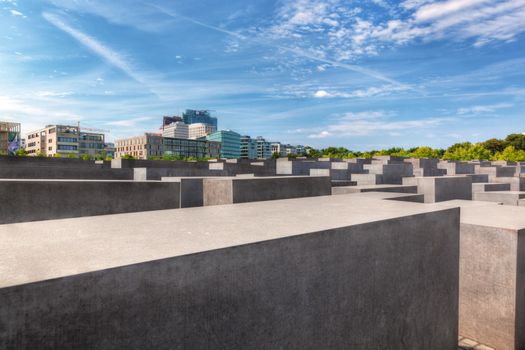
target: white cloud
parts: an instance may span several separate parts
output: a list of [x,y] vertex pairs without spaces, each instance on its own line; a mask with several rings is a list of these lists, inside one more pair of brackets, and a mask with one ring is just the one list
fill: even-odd
[[337,118],[335,122],[322,127],[302,129],[298,129],[294,131],[295,133],[304,134],[309,138],[317,139],[331,137],[364,136],[375,134],[380,135],[387,133],[391,135],[401,135],[406,132],[413,131],[422,131],[434,128],[443,124],[455,120],[451,117],[441,117],[412,120],[404,120],[397,117],[395,113],[386,111],[363,111],[359,112],[349,112]]
[[515,105],[507,103],[497,103],[499,104],[485,105],[479,105],[468,107],[466,107],[458,109],[457,114],[461,115],[470,114],[492,113],[500,109],[511,108]]
[[327,91],[323,90],[319,90],[314,93],[314,97],[318,98],[322,98],[330,96],[330,95]]
[[389,95],[395,92],[399,92],[409,90],[410,88],[406,86],[388,85],[384,85],[379,87],[369,87],[365,89],[359,89],[348,92],[336,91],[318,90],[312,95],[316,98],[364,98],[378,96],[384,96]]
[[11,15],[16,16],[25,17],[24,14],[16,10],[10,10]]

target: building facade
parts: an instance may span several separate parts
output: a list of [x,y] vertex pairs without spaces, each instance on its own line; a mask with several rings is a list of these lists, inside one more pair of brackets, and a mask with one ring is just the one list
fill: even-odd
[[104,147],[104,151],[105,157],[115,158],[115,144],[113,143],[105,143]]
[[134,157],[136,159],[162,158],[165,155],[183,157],[205,158],[206,157],[218,157],[221,149],[221,144],[217,142],[209,142],[205,140],[195,140],[165,137],[160,134],[146,133],[146,135],[117,140],[115,143],[115,158],[120,159],[127,155]]
[[76,126],[60,125],[49,125],[42,129],[34,131],[28,134],[26,139],[26,150],[29,156],[34,156],[38,155],[51,156],[59,155],[62,156],[76,156],[89,155],[93,157],[97,155],[102,155],[104,151],[104,134],[100,133],[84,132]]
[[245,135],[241,137],[240,153],[240,158],[247,159],[256,159],[257,157],[257,144],[256,140],[247,135]]
[[20,147],[21,141],[21,134],[20,136],[21,128],[21,123],[5,122],[0,122],[0,154],[13,154]]
[[290,146],[288,145],[284,145],[279,142],[273,142],[271,143],[271,147],[272,157],[274,154],[278,154],[280,158],[281,157],[285,157],[288,155],[287,150],[287,146]]
[[210,112],[207,110],[186,110],[183,114],[183,119],[184,123],[189,124],[202,123],[207,124],[213,126],[217,131],[217,124],[218,126],[217,118],[211,116]]
[[230,130],[220,130],[206,136],[206,140],[211,141],[219,142],[222,144],[221,151],[221,158],[240,158],[240,150],[241,138],[240,134]]
[[257,148],[257,158],[262,158],[266,159],[271,158],[272,154],[271,150],[271,146],[270,142],[266,141],[263,137],[259,136],[256,138]]
[[188,139],[189,133],[189,126],[183,122],[182,121],[178,121],[172,123],[165,126],[163,126],[162,135],[164,137],[175,138],[184,139]]
[[196,123],[188,125],[188,138],[191,139],[196,139],[200,138],[205,137],[208,135],[217,131],[217,129],[215,126],[203,123]]

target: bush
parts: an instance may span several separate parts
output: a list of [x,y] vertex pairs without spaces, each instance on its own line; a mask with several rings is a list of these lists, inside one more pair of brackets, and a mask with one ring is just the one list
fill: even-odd
[[27,152],[25,148],[19,148],[15,153],[16,156],[22,157],[27,156]]
[[74,153],[69,153],[67,157],[71,159],[75,159],[78,158],[78,155]]
[[90,161],[88,160],[92,160],[92,156],[89,154],[83,154],[80,158],[83,160]]
[[494,160],[498,160],[511,161],[518,162],[525,161],[525,151],[517,149],[513,146],[507,146],[502,152],[498,152],[494,155],[492,159]]
[[122,156],[122,159],[129,160],[134,160],[135,158],[135,157],[129,154],[126,154]]

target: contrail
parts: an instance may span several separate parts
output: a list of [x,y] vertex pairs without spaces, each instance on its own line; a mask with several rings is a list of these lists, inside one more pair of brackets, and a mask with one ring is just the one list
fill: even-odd
[[357,65],[347,64],[319,57],[308,53],[300,49],[277,45],[269,43],[263,40],[245,36],[238,33],[214,26],[174,12],[154,4],[146,4],[155,8],[161,12],[173,18],[181,18],[197,25],[216,31],[235,37],[242,40],[258,43],[292,53],[299,56],[315,61],[328,64],[362,74],[403,88],[410,89],[407,85],[390,78],[380,73]]

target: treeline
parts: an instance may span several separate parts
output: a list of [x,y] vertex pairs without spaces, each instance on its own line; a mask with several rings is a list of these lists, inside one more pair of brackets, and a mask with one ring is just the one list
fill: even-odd
[[330,147],[318,150],[311,148],[308,149],[308,156],[314,158],[371,158],[375,156],[382,156],[386,155],[419,158],[436,158],[448,160],[494,160],[517,161],[525,161],[525,134],[510,134],[504,139],[498,139],[494,138],[478,143],[465,142],[454,144],[446,149],[436,149],[431,147],[425,146],[416,147],[407,149],[394,147],[389,149],[375,150],[364,152],[351,151],[343,147]]

